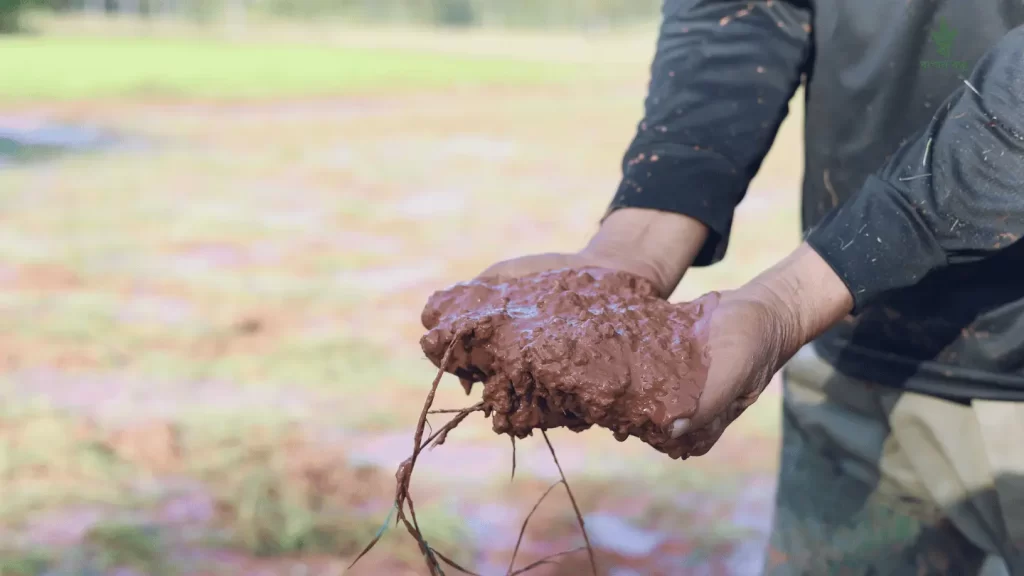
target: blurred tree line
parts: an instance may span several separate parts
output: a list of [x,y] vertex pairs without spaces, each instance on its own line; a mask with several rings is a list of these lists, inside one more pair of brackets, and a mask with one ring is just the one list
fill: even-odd
[[639,20],[647,20],[657,14],[661,0],[0,0],[0,31],[17,30],[19,12],[29,9],[43,9],[61,12],[83,12],[137,15],[143,17],[176,17],[202,21],[243,18],[250,15],[303,19],[332,17],[342,20],[385,23],[421,24],[443,26],[550,27],[608,27]]

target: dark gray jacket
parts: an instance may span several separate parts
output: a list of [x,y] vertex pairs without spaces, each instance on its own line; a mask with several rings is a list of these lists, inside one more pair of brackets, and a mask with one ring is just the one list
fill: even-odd
[[708,266],[726,253],[733,213],[768,150],[801,81],[806,86],[806,161],[802,215],[807,242],[838,272],[856,298],[854,315],[817,341],[817,347],[843,372],[873,381],[959,400],[974,398],[1024,400],[1024,242],[1024,225],[1024,0],[763,0],[757,1],[667,0],[644,118],[623,162],[623,180],[611,206],[651,208],[687,214],[705,223],[713,233],[695,263]]

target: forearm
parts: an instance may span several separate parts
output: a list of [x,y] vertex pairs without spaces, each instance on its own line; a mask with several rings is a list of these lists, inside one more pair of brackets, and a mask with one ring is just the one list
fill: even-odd
[[1016,242],[1024,233],[1024,27],[1010,32],[982,59],[962,88],[942,105],[926,130],[899,150],[877,174],[869,178],[858,193],[808,235],[807,242],[826,260],[852,292],[858,312],[884,292],[911,286],[938,269],[984,258]]
[[810,342],[848,315],[853,308],[854,298],[842,280],[817,252],[805,243],[776,265],[760,274],[737,291],[741,295],[766,304],[775,316],[781,361],[785,361],[802,346]]
[[582,252],[599,260],[623,263],[618,267],[628,269],[656,282],[656,286],[663,297],[668,297],[681,280],[686,269],[692,264],[708,235],[708,228],[697,220],[681,214],[648,209],[626,208],[610,214],[602,223],[598,231]]
[[621,182],[610,209],[641,208],[686,215],[704,224],[710,230],[693,263],[708,265],[723,258],[736,208],[772,143],[798,85],[810,51],[810,6],[805,0],[739,1],[666,0],[657,53],[651,68],[651,79],[643,118],[623,159]]

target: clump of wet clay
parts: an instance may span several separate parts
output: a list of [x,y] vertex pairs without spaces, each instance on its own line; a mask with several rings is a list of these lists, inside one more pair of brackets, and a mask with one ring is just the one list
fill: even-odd
[[691,303],[673,304],[658,297],[651,283],[627,273],[597,268],[545,272],[511,280],[485,279],[458,284],[431,296],[420,318],[427,331],[420,345],[432,363],[460,377],[468,394],[476,382],[483,382],[482,411],[491,417],[494,431],[523,439],[534,431],[565,427],[579,432],[595,425],[609,429],[620,442],[633,435],[674,459],[705,453],[718,435],[695,434],[672,439],[672,422],[694,415],[706,380],[710,360],[707,348],[710,314],[719,299],[715,292]]

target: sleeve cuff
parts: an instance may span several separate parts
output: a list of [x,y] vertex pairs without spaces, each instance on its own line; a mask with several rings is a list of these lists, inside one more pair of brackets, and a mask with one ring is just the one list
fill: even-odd
[[708,152],[696,151],[686,156],[668,156],[655,153],[638,154],[627,161],[622,180],[605,217],[620,208],[642,208],[682,214],[698,220],[709,228],[708,238],[691,266],[707,266],[721,260],[726,253],[735,207],[742,198],[746,189],[746,182],[738,173],[734,166],[718,155]]
[[858,313],[884,292],[913,285],[933,270],[946,264],[944,253],[935,243],[919,213],[900,192],[876,176],[871,176],[858,193],[838,209],[826,216],[820,224],[807,235],[806,241],[829,265],[846,285],[854,299],[854,314]]

